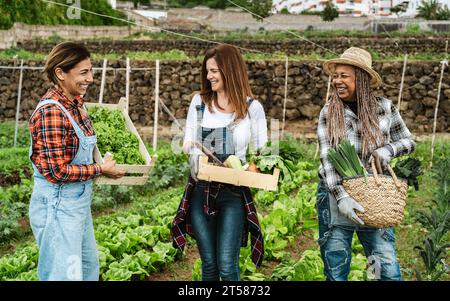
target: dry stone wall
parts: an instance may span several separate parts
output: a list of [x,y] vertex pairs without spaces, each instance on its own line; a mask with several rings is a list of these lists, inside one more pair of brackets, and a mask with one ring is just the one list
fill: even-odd
[[[337,38],[313,38],[309,39],[315,44],[300,39],[286,40],[263,41],[241,40],[224,40],[220,42],[229,43],[244,48],[257,50],[267,53],[282,52],[291,55],[301,55],[314,53],[324,55],[327,49],[334,51],[336,53],[341,53],[346,49],[352,46],[370,49],[387,56],[398,55],[402,56],[406,53],[412,55],[425,52],[432,53],[445,53],[446,40],[450,37],[434,37],[388,38],[381,37],[377,38],[353,37],[351,38],[343,37]],[[109,53],[125,53],[129,51],[148,51],[152,52],[157,51],[162,52],[174,49],[182,50],[190,56],[202,56],[207,48],[213,46],[213,44],[196,40],[169,40],[164,40],[96,40],[82,41],[91,52],[104,54]],[[26,41],[17,43],[17,47],[33,52],[45,53],[49,53],[56,43],[44,43],[41,41]]]
[[[406,71],[401,109],[402,115],[409,128],[416,133],[431,133],[440,72],[440,62],[410,62]],[[286,106],[286,119],[292,121],[305,121],[316,122],[326,95],[328,78],[323,72],[320,61],[290,61],[288,72],[288,92]],[[165,61],[160,63],[160,98],[171,110],[177,118],[185,119],[193,91],[200,90],[201,76],[201,61]],[[250,81],[255,98],[261,101],[269,118],[282,119],[285,78],[285,61],[249,61],[248,65]],[[130,77],[130,115],[135,124],[142,126],[152,125],[154,104],[155,70],[133,70]],[[40,70],[24,70],[20,115],[20,120],[27,120],[39,100],[50,85]],[[0,120],[15,119],[19,70],[0,69]],[[403,62],[374,62],[374,68],[381,73],[385,86],[376,90],[376,95],[383,95],[397,104]],[[107,70],[104,97],[104,103],[116,103],[125,93],[126,70]],[[450,73],[446,70],[443,81],[438,114],[437,131],[442,132],[450,132]],[[94,73],[94,84],[90,86],[86,98],[89,102],[97,102],[100,90],[101,70]],[[155,61],[132,61],[130,66],[141,68],[155,68]],[[110,61],[107,67],[125,68],[125,61]],[[162,111],[160,115],[160,122],[167,125],[171,123],[169,115]],[[28,61],[23,65],[32,66],[43,66],[45,62]],[[1,65],[17,66],[19,62],[9,61],[0,61]],[[101,67],[102,62],[94,62],[96,67]]]

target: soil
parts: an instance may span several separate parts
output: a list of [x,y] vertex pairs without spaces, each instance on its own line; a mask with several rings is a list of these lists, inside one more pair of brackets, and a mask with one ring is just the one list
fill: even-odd
[[[147,279],[149,281],[192,281],[192,271],[196,260],[200,258],[197,246],[195,245],[190,245],[186,247],[185,253],[182,258],[164,268],[159,272],[151,274]],[[288,247],[286,251],[290,254],[290,258],[296,260],[300,259],[302,253],[308,249],[312,249],[317,247],[316,243],[313,237],[313,230],[305,230],[294,237],[293,244]],[[270,276],[275,268],[280,263],[277,260],[263,261],[263,262],[260,272],[265,275]]]

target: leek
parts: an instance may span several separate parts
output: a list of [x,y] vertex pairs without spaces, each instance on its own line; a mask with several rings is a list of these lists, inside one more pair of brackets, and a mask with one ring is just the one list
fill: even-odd
[[340,143],[339,143],[335,149],[330,149],[328,153],[327,157],[330,162],[339,174],[343,177],[366,176],[367,172],[363,166],[360,159],[357,154],[355,147],[347,140],[344,140]]

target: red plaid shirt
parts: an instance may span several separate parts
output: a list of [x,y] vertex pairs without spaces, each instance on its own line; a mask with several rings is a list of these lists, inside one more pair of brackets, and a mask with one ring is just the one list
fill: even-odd
[[[33,152],[31,159],[41,174],[52,183],[84,181],[89,180],[101,174],[101,168],[98,164],[82,165],[72,165],[70,164],[74,159],[79,147],[79,140],[71,124],[69,119],[59,107],[53,104],[47,104],[38,109],[31,117],[29,123],[29,128],[31,135]],[[52,99],[61,103],[68,111],[83,131],[86,136],[90,136],[95,135],[91,122],[87,114],[83,108],[84,101],[80,95],[72,100],[68,98],[57,88],[50,88],[41,100]]]

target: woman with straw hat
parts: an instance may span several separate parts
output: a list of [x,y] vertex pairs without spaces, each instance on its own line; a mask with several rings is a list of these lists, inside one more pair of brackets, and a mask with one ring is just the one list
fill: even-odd
[[364,165],[368,165],[374,157],[380,158],[378,169],[384,169],[392,158],[411,153],[415,148],[415,144],[396,107],[387,98],[374,96],[372,89],[382,84],[381,76],[372,68],[372,59],[370,53],[360,48],[350,47],[338,58],[329,60],[324,63],[324,71],[332,77],[333,91],[327,103],[321,110],[317,131],[320,148],[321,164],[319,170],[320,182],[318,188],[317,198],[319,225],[319,243],[324,264],[324,272],[328,280],[347,280],[350,269],[352,250],[352,239],[355,230],[364,249],[370,268],[369,276],[383,280],[401,280],[400,268],[396,257],[394,228],[377,229],[365,226],[363,221],[357,216],[355,210],[364,212],[364,208],[348,194],[342,185],[342,178],[327,158],[328,151],[344,139],[348,139],[355,148]]

